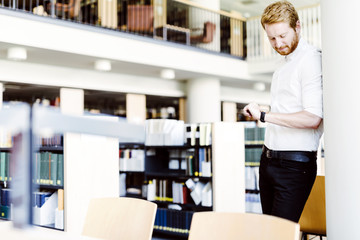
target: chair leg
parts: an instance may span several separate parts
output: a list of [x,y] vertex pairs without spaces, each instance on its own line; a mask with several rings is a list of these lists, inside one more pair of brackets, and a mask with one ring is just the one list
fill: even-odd
[[303,232],[302,235],[301,240],[307,240],[307,234]]

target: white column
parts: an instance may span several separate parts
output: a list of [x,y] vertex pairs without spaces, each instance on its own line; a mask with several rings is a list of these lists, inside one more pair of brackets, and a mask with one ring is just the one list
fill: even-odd
[[222,121],[227,122],[236,122],[237,120],[237,106],[235,102],[223,102],[222,105]]
[[[64,223],[65,231],[75,234],[81,234],[89,203],[92,198],[109,197],[119,197],[119,139],[85,134],[71,133],[65,133],[64,142],[64,217],[65,221]],[[66,114],[82,115],[84,107],[84,91],[80,89],[75,89],[61,88],[60,95],[62,112]],[[117,117],[105,116],[90,116],[95,119],[101,119],[111,121],[118,121]]]
[[0,83],[0,110],[2,108],[3,100],[3,94],[4,88],[3,83]]
[[187,123],[213,122],[221,121],[220,88],[220,80],[215,78],[203,78],[199,79],[194,79],[188,80],[187,87]]
[[126,94],[126,117],[128,122],[131,123],[140,124],[144,124],[146,119],[146,96],[141,94]]
[[360,239],[359,223],[360,209],[360,192],[358,188],[360,181],[360,158],[359,154],[360,138],[360,126],[359,122],[360,116],[360,96],[359,65],[360,47],[359,43],[360,31],[358,24],[358,9],[360,9],[360,0],[345,0],[340,3],[335,1],[321,0],[322,26],[322,37],[324,89],[324,109],[325,117],[324,121],[325,133],[324,137],[325,151],[326,201],[327,239],[331,240],[346,239]]

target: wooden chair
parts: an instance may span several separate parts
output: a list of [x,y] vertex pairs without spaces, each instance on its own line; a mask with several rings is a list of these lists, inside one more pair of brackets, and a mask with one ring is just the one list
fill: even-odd
[[128,17],[127,20],[127,30],[131,32],[137,32],[148,33],[153,34],[154,15],[153,10],[153,6],[151,5],[128,5],[127,10]]
[[190,30],[195,31],[202,30],[202,33],[199,35],[192,35],[190,38],[190,42],[193,43],[210,43],[213,41],[214,33],[215,35],[216,26],[215,24],[208,21],[204,23],[204,28],[202,29],[192,29]]
[[217,240],[221,239],[232,240],[244,239],[249,240],[276,240],[298,240],[300,235],[299,224],[288,220],[269,215],[246,213],[232,213],[210,212],[198,212],[193,215],[189,235],[189,240]]
[[48,12],[51,12],[51,9],[53,5],[55,9],[55,14],[56,16],[65,18],[65,16],[72,19],[78,17],[80,12],[80,4],[81,0],[70,0],[67,2],[63,1],[65,0],[57,1],[55,0],[54,3],[48,3]]
[[132,240],[150,240],[151,238],[154,224],[157,205],[154,203],[144,200],[133,198],[120,197],[118,198],[100,198],[91,200],[88,209],[83,230],[82,235],[97,238],[109,240],[121,239]]
[[303,211],[299,221],[300,229],[303,233],[303,239],[307,239],[307,235],[312,234],[310,235],[315,235],[320,236],[320,239],[322,239],[322,236],[326,236],[326,219],[325,196],[325,176],[317,176],[310,194]]

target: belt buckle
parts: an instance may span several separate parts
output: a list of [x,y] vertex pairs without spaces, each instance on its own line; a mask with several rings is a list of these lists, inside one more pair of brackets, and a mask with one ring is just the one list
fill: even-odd
[[266,155],[267,158],[271,158],[272,157],[271,152],[270,150],[267,150],[265,151]]

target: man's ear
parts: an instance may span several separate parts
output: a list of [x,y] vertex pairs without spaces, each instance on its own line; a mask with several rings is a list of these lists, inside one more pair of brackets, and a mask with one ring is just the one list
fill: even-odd
[[295,26],[296,33],[298,33],[299,34],[301,29],[301,25],[299,19],[296,23],[296,28]]

